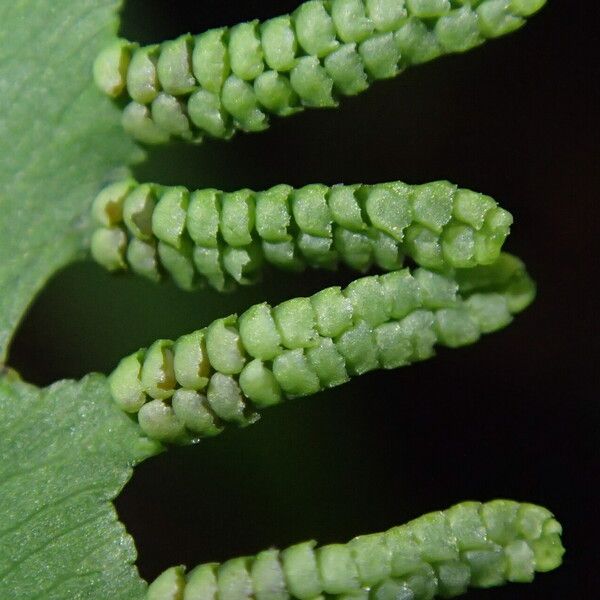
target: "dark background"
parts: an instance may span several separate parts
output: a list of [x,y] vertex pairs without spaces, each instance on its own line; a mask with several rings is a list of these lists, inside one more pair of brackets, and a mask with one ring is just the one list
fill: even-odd
[[[244,430],[231,429],[198,447],[175,449],[141,465],[117,502],[117,510],[138,544],[141,574],[150,579],[171,564],[218,560],[315,537],[321,542],[344,541],[359,533],[378,531],[464,499],[512,498],[546,504],[564,524],[567,553],[562,569],[539,577],[534,585],[472,592],[470,598],[547,600],[596,596],[599,561],[597,547],[598,416],[597,270],[598,125],[594,111],[600,99],[595,53],[598,37],[591,3],[554,0],[520,32],[461,56],[448,57],[408,71],[394,81],[380,83],[359,97],[345,100],[337,111],[308,111],[291,119],[275,120],[268,133],[237,136],[231,143],[209,142],[197,148],[180,145],[151,151],[149,162],[135,170],[139,179],[232,189],[246,186],[260,189],[279,183],[404,181],[415,183],[444,178],[493,196],[516,217],[507,249],[523,258],[539,285],[539,300],[509,328],[465,349],[439,352],[437,359],[401,370],[366,375],[343,387],[267,411],[259,424]],[[69,268],[50,283],[28,315],[15,342],[10,362],[29,380],[41,384],[94,371],[110,372],[120,357],[159,337],[174,337],[263,299],[273,302],[351,280],[352,273],[308,272],[300,277],[278,273],[259,286],[225,297],[209,291],[186,295],[168,284],[158,287],[133,278],[109,276],[89,262]],[[124,13],[123,34],[145,43],[257,17],[264,18],[295,8],[296,0],[202,1],[130,0]]]

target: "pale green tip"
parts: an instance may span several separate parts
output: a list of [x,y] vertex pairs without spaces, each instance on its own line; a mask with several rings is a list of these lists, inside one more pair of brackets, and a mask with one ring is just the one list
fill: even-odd
[[517,14],[521,16],[526,17],[530,16],[537,12],[545,5],[547,0],[511,0],[511,9]]
[[131,57],[131,53],[135,45],[125,40],[119,39],[102,51],[95,60],[93,67],[93,75],[96,85],[105,93],[109,96],[115,98],[119,96],[124,90],[126,85],[127,72],[129,67]]
[[145,600],[181,600],[183,597],[183,593],[185,586],[185,568],[182,566],[174,566],[163,573],[149,586]]
[[96,222],[105,227],[111,227],[119,224],[123,217],[123,207],[125,199],[135,185],[135,181],[131,179],[116,182],[104,188],[96,197],[92,206],[92,214]]
[[121,228],[117,227],[99,228],[92,235],[90,248],[92,256],[97,262],[110,271],[126,270],[125,253],[127,245],[127,236]]
[[554,519],[550,519],[544,523],[542,535],[539,539],[533,541],[532,544],[537,572],[548,572],[557,568],[562,564],[562,560],[565,550],[561,540],[562,528],[559,522]]
[[109,376],[109,383],[112,396],[122,410],[129,413],[137,413],[147,400],[145,393],[141,386],[140,377],[141,369],[145,355],[145,350],[139,350],[138,352],[121,360],[114,372]]
[[[163,442],[176,443],[187,439],[184,421],[180,420],[174,412],[172,407],[161,400],[152,400],[142,406],[138,414],[138,422],[143,432],[150,438]],[[160,595],[156,598],[162,598]]]

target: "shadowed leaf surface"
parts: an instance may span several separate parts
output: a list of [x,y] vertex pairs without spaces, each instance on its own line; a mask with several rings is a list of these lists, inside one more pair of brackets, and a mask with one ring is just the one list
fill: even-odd
[[0,363],[5,359],[12,332],[35,294],[52,274],[75,257],[80,250],[90,203],[109,172],[133,159],[135,149],[120,127],[118,109],[96,91],[91,77],[92,59],[116,30],[118,1],[114,0],[27,0],[14,3],[4,2],[0,11],[0,240]]

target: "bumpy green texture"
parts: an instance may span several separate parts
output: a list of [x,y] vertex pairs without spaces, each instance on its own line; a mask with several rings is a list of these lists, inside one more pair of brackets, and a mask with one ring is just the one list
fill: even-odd
[[340,262],[363,273],[374,265],[387,271],[400,269],[406,256],[421,266],[437,270],[464,268],[491,264],[497,260],[513,220],[511,215],[488,196],[459,188],[445,181],[413,186],[398,182],[373,185],[310,185],[297,189],[282,184],[258,193],[247,189],[229,193],[208,189],[191,192],[181,187],[166,187],[127,180],[115,183],[102,190],[94,202],[93,213],[97,228],[91,240],[91,252],[97,261],[110,270],[129,270],[158,282],[166,271],[183,289],[193,289],[207,283],[219,290],[231,290],[238,284],[250,284],[258,279],[266,262],[283,269],[298,271],[308,266],[333,269]]
[[411,273],[408,269],[357,279],[343,290],[338,287],[327,288],[308,298],[291,299],[272,308],[266,303],[255,305],[238,317],[234,315],[215,321],[207,327],[174,341],[162,340],[123,359],[110,377],[111,392],[116,403],[126,412],[136,414],[142,430],[150,437],[162,442],[187,443],[219,433],[226,422],[248,425],[258,418],[256,411],[279,403],[285,399],[309,395],[346,382],[350,377],[381,368],[390,369],[433,357],[435,343],[453,348],[473,343],[483,334],[495,331],[510,323],[512,315],[524,309],[533,299],[534,287],[519,260],[504,253],[493,265],[477,267],[447,276],[421,268]]
[[279,16],[264,22],[252,21],[229,28],[213,29],[195,37],[188,34],[159,45],[140,47],[125,40],[117,40],[99,55],[94,70],[96,84],[111,97],[127,96],[132,100],[123,111],[123,124],[126,130],[140,141],[151,144],[163,143],[174,137],[196,142],[205,135],[228,139],[237,129],[252,132],[268,128],[270,114],[286,116],[308,107],[332,107],[337,105],[339,97],[355,95],[367,89],[372,81],[393,77],[408,66],[426,62],[445,54],[467,51],[489,39],[507,34],[521,27],[526,19],[544,5],[544,0],[308,0],[290,15]]
[[221,564],[211,563],[200,565],[188,573],[180,566],[169,569],[157,578],[148,589],[147,600],[303,600],[328,597],[338,600],[430,600],[436,597],[449,598],[465,593],[468,587],[487,588],[511,582],[531,582],[536,572],[551,571],[560,565],[564,551],[561,541],[562,527],[547,509],[536,505],[505,500],[496,500],[487,503],[469,502],[458,504],[445,511],[434,512],[382,533],[358,536],[346,544],[331,544],[320,547],[313,541],[297,544],[282,551],[271,549],[250,557],[240,557]]
[[41,390],[9,375],[0,375],[0,514],[0,596],[3,600],[26,599],[62,600],[76,598],[112,598],[122,600],[143,599],[146,588],[134,565],[137,555],[133,541],[119,521],[112,502],[132,475],[133,466],[159,450],[159,445],[143,437],[138,427],[111,403],[106,377],[92,374],[79,382],[63,381]]
[[[216,247],[210,236],[197,243],[188,227],[190,195],[185,189],[123,184],[123,202],[96,203],[95,215],[102,227],[91,240],[92,252],[110,269],[127,267],[158,281],[163,268],[184,288],[193,287],[200,274],[220,289],[252,281],[262,257],[285,267],[333,266],[338,257],[361,271],[374,264],[386,269],[400,269],[403,252],[442,275],[423,269],[358,280],[344,291],[334,288],[272,308],[261,304],[175,341],[162,340],[122,361],[109,381],[96,374],[77,382],[60,382],[42,391],[22,382],[3,366],[11,336],[27,305],[51,274],[82,255],[88,241],[88,202],[105,181],[124,176],[125,166],[140,157],[119,126],[120,112],[92,87],[92,59],[116,32],[118,0],[23,0],[2,5],[0,56],[0,214],[0,585],[0,598],[142,598],[147,586],[135,570],[136,551],[111,503],[131,475],[133,466],[162,448],[152,440],[180,442],[218,433],[226,422],[246,424],[256,419],[255,409],[342,383],[350,376],[378,367],[390,368],[429,356],[435,342],[458,347],[502,326],[531,300],[534,288],[516,259],[503,255],[491,265],[511,223],[505,212],[479,225],[477,208],[467,200],[452,206],[452,221],[440,222],[439,205],[411,199],[415,220],[404,226],[381,204],[370,212],[359,193],[357,208],[307,193],[298,211],[278,209],[260,221],[256,194],[242,190],[218,212]],[[100,55],[93,68],[96,81],[110,97],[131,96],[121,118],[126,129],[143,142],[162,143],[176,136],[196,143],[205,135],[227,138],[237,129],[256,131],[268,126],[268,113],[287,115],[309,106],[334,106],[341,95],[352,95],[406,67],[445,53],[460,51],[520,27],[544,0],[491,0],[467,2],[440,0],[308,1],[292,16],[241,25],[142,49],[117,40]],[[548,570],[560,563],[559,525],[541,508],[500,504],[494,509],[476,508],[488,541],[478,540],[468,516],[442,518],[457,539],[447,543],[435,535],[439,515],[404,533],[386,533],[316,550],[312,543],[200,568],[186,576],[181,568],[170,570],[150,587],[149,599],[204,598],[278,600],[319,596],[421,598],[459,593],[466,586],[530,580],[533,570]],[[484,232],[473,255],[471,237]],[[404,554],[418,565],[401,567]],[[470,271],[452,270],[464,260]],[[268,241],[282,231],[290,237]],[[443,554],[448,545],[459,553]]]

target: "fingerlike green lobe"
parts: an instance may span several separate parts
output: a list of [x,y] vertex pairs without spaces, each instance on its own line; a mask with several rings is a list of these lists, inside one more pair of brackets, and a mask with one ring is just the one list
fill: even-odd
[[[439,0],[307,0],[291,14],[272,18],[263,23],[253,21],[209,31],[194,38],[186,35],[158,46],[134,49],[127,41],[118,40],[99,55],[95,68],[96,84],[109,96],[116,97],[125,91],[123,80],[127,80],[127,91],[135,109],[125,109],[122,122],[128,132],[144,143],[162,143],[172,136],[197,141],[204,135],[228,139],[236,129],[252,132],[264,130],[269,125],[269,113],[285,116],[307,107],[334,107],[341,96],[355,95],[367,89],[373,80],[391,78],[405,68],[434,59],[444,54],[467,51],[485,41],[514,31],[543,6],[545,0],[486,0],[475,2]],[[166,117],[157,110],[153,122],[138,106],[154,102],[160,90],[181,100],[181,106],[171,105],[176,114]]]
[[496,500],[486,503],[464,502],[444,511],[434,512],[382,533],[360,536],[345,544],[334,544],[318,547],[314,541],[297,544],[282,551],[270,550],[256,556],[230,560],[220,566],[212,564],[196,567],[186,579],[182,567],[172,567],[150,585],[148,597],[157,600],[214,598],[215,589],[229,600],[244,600],[256,593],[257,600],[308,600],[326,595],[337,600],[430,600],[435,597],[452,597],[465,593],[469,587],[493,587],[509,582],[531,582],[536,573],[558,568],[562,561],[561,526],[546,508],[507,500]]

